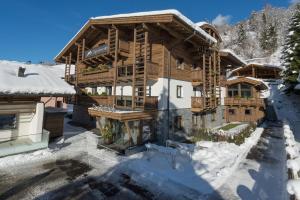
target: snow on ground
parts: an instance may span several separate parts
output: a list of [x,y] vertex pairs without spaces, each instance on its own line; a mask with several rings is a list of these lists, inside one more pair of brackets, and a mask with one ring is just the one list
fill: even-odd
[[[127,163],[128,171],[132,171],[139,175],[138,179],[142,179],[153,183],[158,182],[165,182],[169,180],[197,191],[202,194],[209,194],[222,185],[232,174],[239,164],[246,156],[251,147],[256,144],[264,128],[257,128],[252,134],[250,138],[246,139],[246,142],[240,146],[231,143],[221,142],[199,142],[195,145],[186,145],[187,148],[178,150],[166,147],[154,148],[156,150],[144,152],[131,156],[132,162]],[[187,151],[184,154],[183,151]],[[189,157],[185,155],[191,155]]]
[[[43,65],[28,64],[12,61],[0,61],[0,93],[8,95],[16,94],[20,93],[21,94],[31,94],[38,95],[45,94],[49,95],[53,94],[56,95],[75,94],[73,87],[68,84],[63,80],[56,75],[53,71],[49,70]],[[18,77],[17,75],[19,67],[24,67],[26,68],[24,77]]]

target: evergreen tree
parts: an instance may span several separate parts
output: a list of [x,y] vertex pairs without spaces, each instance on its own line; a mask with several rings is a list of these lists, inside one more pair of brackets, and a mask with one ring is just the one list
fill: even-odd
[[296,82],[300,69],[300,5],[297,5],[297,8],[291,20],[290,26],[288,30],[289,31],[283,48],[282,54],[282,58],[284,62],[285,69],[284,73],[284,77],[287,82]]
[[260,41],[260,46],[267,54],[271,54],[272,53],[276,50],[277,46],[277,35],[276,24],[272,24],[267,21],[267,18],[265,12],[262,15],[263,28],[261,34],[259,41]]
[[243,46],[244,45],[247,38],[246,32],[243,24],[242,23],[238,25],[238,35],[237,42],[238,44]]

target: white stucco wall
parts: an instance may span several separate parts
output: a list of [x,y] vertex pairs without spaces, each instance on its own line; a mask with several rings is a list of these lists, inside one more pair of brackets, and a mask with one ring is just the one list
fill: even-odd
[[[194,94],[193,89],[191,82],[183,81],[172,79],[170,81],[170,109],[176,109],[191,108],[191,98]],[[159,78],[158,81],[151,85],[151,96],[158,96],[159,106],[158,104],[158,109],[161,110],[167,109],[167,101],[168,83],[168,79],[164,78]],[[176,89],[177,91],[177,85],[182,86],[182,98],[177,98]]]
[[[0,105],[0,114],[5,112],[6,114],[10,113],[12,114],[16,114],[17,120],[17,125],[15,129],[7,130],[0,130],[0,141],[8,141],[14,139],[24,139],[28,138],[35,141],[40,141],[40,140],[42,136],[43,118],[44,114],[44,104],[39,102],[36,106],[33,102],[32,104],[28,104],[12,105],[6,104]],[[37,134],[39,134],[39,136],[33,136]]]

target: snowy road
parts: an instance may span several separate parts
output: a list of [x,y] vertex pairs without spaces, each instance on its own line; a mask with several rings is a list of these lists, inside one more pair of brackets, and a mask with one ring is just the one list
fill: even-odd
[[222,186],[219,191],[220,195],[225,199],[230,199],[257,200],[257,199],[264,200],[272,199],[273,200],[283,200],[287,199],[285,187],[286,180],[285,157],[282,123],[278,122],[267,122],[267,127],[263,133],[261,138],[257,145],[253,148],[252,148],[245,161],[241,163],[239,167],[227,183]]

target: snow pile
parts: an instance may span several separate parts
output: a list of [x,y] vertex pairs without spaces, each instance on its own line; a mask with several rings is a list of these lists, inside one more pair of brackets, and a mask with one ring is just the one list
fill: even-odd
[[27,153],[10,156],[2,158],[0,158],[0,168],[2,169],[15,166],[17,165],[21,165],[25,164],[29,162],[42,160],[49,159],[53,156],[53,152],[51,150],[47,149],[42,149],[44,150],[39,150],[31,153]]
[[300,199],[300,180],[298,179],[296,180],[289,180],[287,184],[287,190],[290,195],[295,195],[296,199]]
[[89,110],[91,110],[103,112],[119,113],[129,113],[140,112],[140,111],[124,110],[115,109],[115,108],[103,105],[98,105],[100,106],[94,105],[92,106],[94,107],[90,107]]
[[131,162],[128,163],[126,170],[135,172],[139,177],[150,182],[158,184],[171,181],[185,186],[205,194],[212,192],[216,188],[220,187],[235,170],[243,159],[244,160],[249,151],[258,141],[263,130],[263,128],[257,128],[245,142],[245,143],[239,146],[232,143],[222,142],[201,141],[194,144],[186,144],[175,142],[168,142],[169,145],[176,148],[165,147],[149,144],[145,145],[149,151],[130,156]]
[[[12,95],[16,94],[29,95],[40,95],[38,96],[47,95],[70,95],[75,94],[74,88],[68,84],[49,69],[43,65],[32,64],[28,64],[12,61],[0,61],[0,93],[4,95]],[[18,77],[17,75],[19,67],[26,67],[24,77]]]
[[292,169],[295,174],[300,171],[300,157],[295,158],[297,159],[291,159],[287,160],[287,167],[288,169]]

